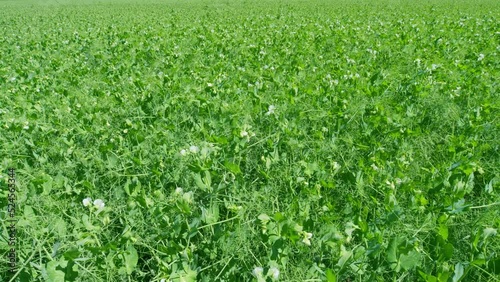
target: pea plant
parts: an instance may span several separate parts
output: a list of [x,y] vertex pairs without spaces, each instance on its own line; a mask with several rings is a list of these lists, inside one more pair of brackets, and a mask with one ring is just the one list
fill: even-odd
[[[500,5],[493,0],[463,1],[433,0],[423,2],[386,0],[367,1],[319,0],[209,1],[53,0],[39,1],[0,1],[0,221],[0,281],[259,281],[423,281],[427,282],[500,281],[500,120],[500,40]],[[16,170],[15,208],[15,245],[9,222],[9,169]]]

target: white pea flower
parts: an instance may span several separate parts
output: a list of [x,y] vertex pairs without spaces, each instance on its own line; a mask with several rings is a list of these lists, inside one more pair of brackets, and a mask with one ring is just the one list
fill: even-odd
[[24,130],[28,130],[29,128],[29,126],[28,125],[24,125],[23,128]]
[[277,280],[279,279],[279,275],[280,273],[279,269],[275,267],[271,267],[268,272],[268,276],[269,274],[273,280]]
[[254,268],[252,272],[253,276],[258,277],[262,277],[262,273],[264,272],[264,268],[263,268],[259,266],[255,267],[257,268]]
[[128,129],[124,129],[123,132],[123,133],[127,134],[125,133],[128,133]]
[[90,205],[92,201],[93,200],[89,197],[86,198],[82,200],[84,201],[82,201],[84,206],[86,207]]
[[482,61],[484,59],[485,55],[483,54],[479,54],[478,59],[478,61]]
[[183,194],[183,189],[181,187],[177,187],[175,190],[175,193],[178,194]]
[[99,210],[100,210],[104,209],[105,204],[104,204],[103,200],[99,199],[95,199],[93,203],[95,207]]
[[336,162],[333,162],[333,168],[336,172],[337,171],[341,168],[341,165]]
[[200,148],[194,145],[191,145],[189,149],[191,153],[198,153],[200,149],[198,149]]
[[304,239],[301,241],[308,246],[312,245],[311,244],[310,239],[311,239],[313,235],[312,233],[304,232],[303,233]]
[[187,153],[188,152],[184,149],[183,148],[180,152],[181,156],[185,156]]
[[491,237],[489,236],[493,237],[497,235],[497,230],[494,228],[488,227],[483,230],[483,236],[486,237]]
[[268,115],[274,114],[274,112],[276,108],[274,105],[270,105],[268,108],[268,112],[265,114]]
[[208,147],[203,147],[200,152],[202,157],[203,158],[205,159],[209,157],[210,154],[213,150],[212,146]]
[[247,137],[248,136],[248,132],[244,130],[242,130],[240,134],[241,137]]
[[192,191],[190,191],[188,192],[183,194],[182,197],[186,203],[191,204],[194,202],[194,196]]
[[263,224],[267,224],[267,222],[268,222],[272,219],[266,214],[262,214],[258,216],[258,218]]

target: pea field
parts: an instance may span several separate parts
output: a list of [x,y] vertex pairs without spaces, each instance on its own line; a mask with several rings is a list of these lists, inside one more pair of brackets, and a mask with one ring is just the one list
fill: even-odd
[[121,1],[117,0],[1,0],[0,13],[0,281],[150,281],[154,282],[271,281],[418,281],[433,282],[500,281],[500,2],[491,0],[370,0],[254,0]]

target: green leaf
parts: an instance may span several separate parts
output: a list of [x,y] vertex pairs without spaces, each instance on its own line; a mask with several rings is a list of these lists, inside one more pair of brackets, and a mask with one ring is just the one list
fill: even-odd
[[465,205],[465,199],[461,199],[454,203],[450,206],[446,208],[451,214],[457,214],[462,212],[466,210],[470,205]]
[[327,282],[335,282],[337,281],[337,277],[336,276],[331,269],[327,269],[326,272],[326,274]]
[[472,261],[471,264],[471,265],[480,266],[484,265],[486,262],[486,260],[484,259],[476,259]]
[[201,175],[200,174],[196,174],[195,177],[195,182],[198,187],[204,190],[207,188],[205,184],[203,182],[201,178]]
[[142,185],[138,178],[136,177],[135,176],[132,180],[133,190],[131,194],[131,196],[135,196],[134,197],[141,191]]
[[236,164],[228,161],[227,160],[224,162],[224,166],[230,171],[235,174],[241,174],[241,170],[239,166],[239,165]]
[[71,261],[79,257],[80,253],[80,251],[76,248],[72,248],[63,253],[63,257],[70,261]]
[[400,263],[401,267],[405,270],[409,270],[414,268],[419,264],[421,257],[420,253],[419,253],[415,251],[409,251],[407,255],[403,254],[400,257]]
[[131,195],[130,190],[130,184],[131,184],[129,179],[128,178],[124,186],[124,190],[129,197]]
[[202,208],[201,207],[202,213],[201,220],[207,224],[213,224],[217,222],[219,218],[219,208],[217,203],[213,203],[208,209]]
[[329,188],[331,189],[335,187],[335,183],[332,181],[321,180],[320,182],[321,186],[325,188]]
[[352,251],[347,251],[344,245],[341,245],[341,256],[337,264],[338,267],[343,268],[345,264],[349,259],[352,255]]
[[450,273],[448,272],[441,272],[440,274],[439,272],[437,278],[439,282],[448,282],[450,275]]
[[197,273],[196,271],[189,269],[186,270],[186,274],[182,277],[180,279],[181,282],[194,282],[196,281]]
[[185,201],[176,201],[176,205],[181,212],[186,214],[190,214],[191,210],[189,204]]
[[444,259],[451,259],[453,255],[454,251],[454,246],[450,243],[448,243],[443,246],[442,253]]
[[170,277],[171,280],[175,282],[194,282],[196,281],[197,273],[196,271],[191,269],[186,263],[183,263],[183,269],[181,270],[174,269],[172,274]]
[[32,207],[28,205],[25,205],[24,208],[24,216],[26,219],[30,219],[35,217],[35,215],[34,211]]
[[477,247],[479,243],[479,241],[481,237],[482,232],[479,229],[476,233],[476,235],[474,237],[472,244],[475,249],[477,249]]
[[125,268],[128,275],[130,275],[134,270],[138,262],[138,254],[135,248],[130,244],[127,249],[125,253],[123,254],[125,262]]
[[484,189],[486,193],[491,194],[493,191],[493,180],[489,180],[491,181],[486,185]]
[[397,248],[399,244],[399,237],[396,237],[392,238],[389,244],[386,255],[387,255],[387,261],[392,264],[398,263],[396,262],[398,261],[397,254]]
[[468,180],[465,186],[465,193],[468,194],[472,192],[474,185],[474,173],[471,173],[469,176]]
[[46,266],[48,281],[55,282],[64,282],[65,280],[65,276],[64,272],[60,270],[56,270],[56,269],[59,265],[60,264],[56,261],[51,261],[47,263],[47,268]]
[[439,228],[438,234],[445,240],[449,239],[448,238],[448,229],[447,225],[443,224],[441,224],[440,223]]
[[457,163],[453,163],[448,170],[451,171],[460,166],[462,162],[455,162]]
[[418,270],[419,275],[427,282],[438,282],[437,278],[435,276],[431,275],[425,273],[420,270]]
[[205,175],[204,182],[208,187],[209,189],[211,186],[211,175],[209,171],[205,171]]
[[46,195],[50,194],[51,190],[52,192],[53,186],[53,182],[51,178],[46,182],[45,181],[42,185],[43,189],[42,195]]
[[90,221],[90,219],[88,215],[87,214],[83,214],[82,217],[82,221],[87,230],[91,231],[96,229],[95,225],[94,227],[93,225]]
[[141,191],[141,195],[136,197],[137,202],[144,208],[148,209],[152,206],[154,205],[154,201],[149,197],[147,195],[144,189],[142,190]]
[[205,171],[205,176],[202,180],[201,174],[197,173],[195,176],[195,182],[198,187],[203,190],[207,190],[211,188],[211,177],[209,172],[207,171]]
[[455,266],[455,268],[454,275],[452,279],[453,282],[459,282],[464,273],[464,268],[462,264],[461,263],[457,263]]
[[279,222],[284,220],[286,219],[284,215],[280,212],[277,212],[276,214],[275,212],[274,219]]

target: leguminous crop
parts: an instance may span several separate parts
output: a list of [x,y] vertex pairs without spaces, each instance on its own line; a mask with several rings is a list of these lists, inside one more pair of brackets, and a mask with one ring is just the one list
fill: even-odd
[[[428,281],[500,281],[500,270],[500,66],[500,2],[487,0],[466,1],[344,0],[269,0],[259,1],[237,0],[138,1],[0,0],[0,198],[1,236],[0,281]],[[15,195],[15,235],[9,225],[9,194]],[[9,193],[9,169],[15,169],[16,193]]]

